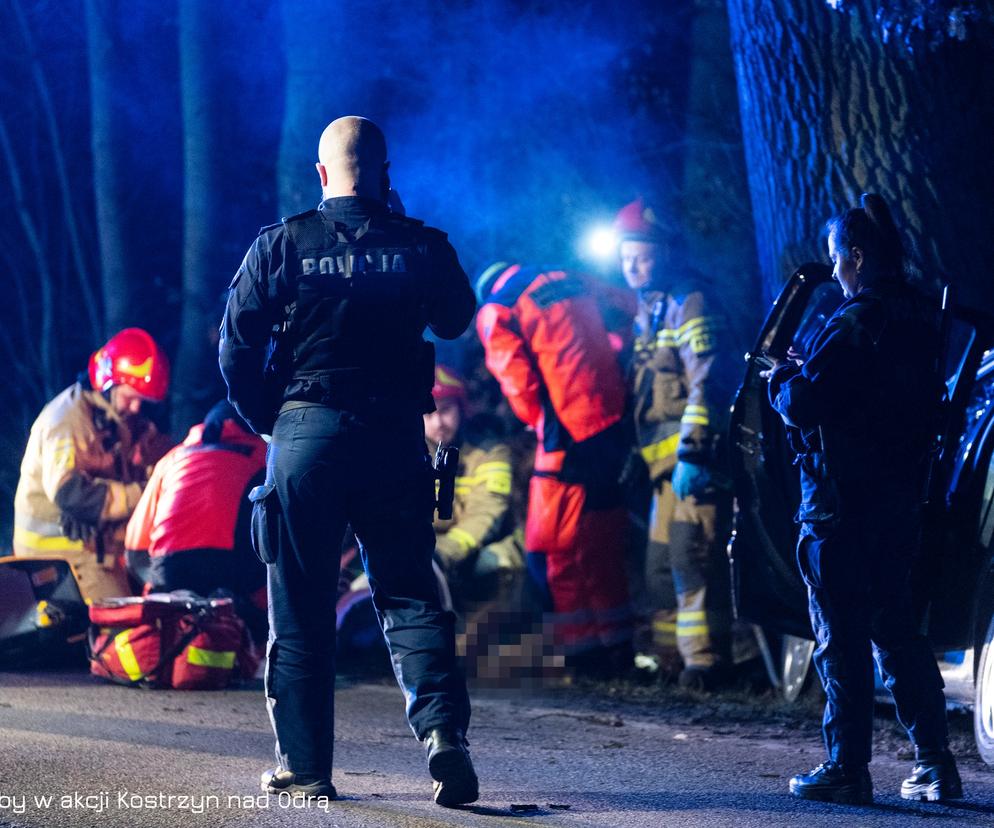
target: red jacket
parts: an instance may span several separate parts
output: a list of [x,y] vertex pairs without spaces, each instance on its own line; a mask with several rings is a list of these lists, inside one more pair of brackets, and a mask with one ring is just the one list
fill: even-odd
[[497,379],[516,416],[537,431],[539,446],[536,462],[536,471],[559,471],[566,448],[596,435],[622,419],[625,402],[625,387],[619,363],[590,282],[575,274],[562,271],[543,272],[514,265],[500,277],[478,313],[477,329],[485,350],[487,367]]
[[127,527],[125,545],[127,550],[148,551],[152,558],[195,549],[234,549],[240,513],[249,485],[265,467],[266,446],[262,438],[246,432],[229,420],[224,423],[220,443],[202,444],[203,425],[194,426],[183,443],[170,451],[157,464]]

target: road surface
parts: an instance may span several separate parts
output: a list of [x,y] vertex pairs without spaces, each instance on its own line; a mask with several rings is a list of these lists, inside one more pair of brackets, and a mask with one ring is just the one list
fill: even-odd
[[629,687],[475,692],[471,748],[481,779],[481,800],[462,810],[443,810],[431,802],[423,752],[404,723],[400,691],[386,682],[343,683],[338,692],[335,782],[344,800],[315,808],[264,796],[257,790],[258,775],[271,761],[272,741],[259,684],[223,692],[146,691],[108,685],[79,672],[0,673],[0,827],[106,827],[350,826],[478,826],[484,828],[537,825],[567,828],[627,828],[631,826],[910,826],[929,818],[944,826],[994,824],[994,775],[971,750],[966,716],[953,720],[968,800],[951,807],[902,802],[896,792],[911,762],[897,755],[902,742],[894,721],[878,720],[877,756],[872,766],[877,802],[873,807],[833,806],[796,801],[786,795],[788,776],[822,762],[816,704],[789,710],[770,700],[730,696],[707,697]]

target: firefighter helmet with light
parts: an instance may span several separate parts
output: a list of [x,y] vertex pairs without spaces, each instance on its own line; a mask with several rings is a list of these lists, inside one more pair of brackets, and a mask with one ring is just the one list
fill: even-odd
[[463,407],[467,402],[467,394],[465,380],[453,369],[444,365],[437,365],[435,369],[435,379],[432,391],[433,398],[437,404],[445,400],[453,400]]
[[640,197],[634,201],[624,206],[618,213],[614,222],[614,229],[619,241],[637,241],[657,243],[666,242],[666,231],[652,207],[646,204],[644,198]]
[[128,385],[143,396],[159,403],[165,398],[169,383],[169,365],[167,357],[149,333],[139,328],[128,328],[117,333],[91,356],[89,364],[89,377],[94,390],[105,391],[116,385]]

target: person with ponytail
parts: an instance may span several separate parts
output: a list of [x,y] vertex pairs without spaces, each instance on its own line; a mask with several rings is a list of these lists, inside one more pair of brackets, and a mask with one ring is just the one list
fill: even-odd
[[904,248],[888,207],[879,195],[865,194],[857,207],[846,210],[827,223],[829,255],[845,299],[814,340],[806,357],[776,363],[768,373],[770,401],[786,425],[801,471],[800,535],[796,557],[808,588],[810,616],[817,643],[814,660],[827,697],[822,729],[829,759],[815,769],[790,779],[790,794],[805,799],[853,803],[872,802],[872,784],[868,769],[871,756],[874,692],[874,658],[916,751],[916,764],[900,790],[904,799],[934,801],[961,798],[962,787],[953,756],[949,752],[942,679],[927,639],[921,633],[910,601],[910,571],[919,544],[921,504],[942,381],[937,371],[939,344],[937,309],[905,281]]

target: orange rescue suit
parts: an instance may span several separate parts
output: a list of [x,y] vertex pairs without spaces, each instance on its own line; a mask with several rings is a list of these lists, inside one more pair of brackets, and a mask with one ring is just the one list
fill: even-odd
[[507,269],[496,281],[477,315],[477,329],[485,349],[486,362],[516,415],[536,431],[538,442],[534,471],[530,486],[525,542],[531,572],[546,580],[559,639],[569,652],[577,653],[621,643],[631,638],[631,616],[624,560],[628,521],[616,479],[626,451],[621,429],[626,385],[590,280],[564,271],[539,271],[515,265]]

